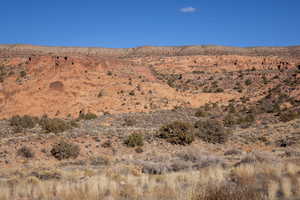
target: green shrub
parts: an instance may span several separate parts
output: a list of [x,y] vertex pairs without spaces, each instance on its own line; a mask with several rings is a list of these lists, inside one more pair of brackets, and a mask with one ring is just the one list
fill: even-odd
[[232,103],[230,103],[227,108],[228,108],[228,112],[231,113],[235,113],[236,111],[236,106]]
[[222,123],[219,121],[211,119],[207,119],[209,120],[200,120],[195,123],[196,132],[196,136],[203,140],[204,141],[210,143],[215,143],[213,144],[220,143],[225,143],[228,137],[228,134],[225,129]]
[[78,157],[80,153],[80,147],[77,145],[72,143],[68,143],[64,141],[60,141],[59,143],[54,144],[50,152],[56,159],[61,160],[65,159],[74,158],[74,159]]
[[224,118],[223,122],[224,120],[224,125],[228,127],[232,127],[230,126],[236,125],[236,119],[233,114],[227,114]]
[[38,119],[39,118],[29,116],[27,115],[22,116],[22,117],[18,115],[14,116],[9,120],[11,126],[14,126],[20,128],[31,128],[35,127],[36,123],[37,125]]
[[133,90],[129,92],[130,97],[131,96],[134,96],[135,95],[135,91]]
[[21,71],[20,74],[21,77],[23,78],[27,75],[26,71]]
[[158,137],[165,139],[169,142],[173,144],[177,144],[184,145],[191,144],[194,140],[194,129],[192,125],[188,123],[184,122],[176,121],[172,123],[164,126],[163,126],[160,128]]
[[224,92],[224,89],[222,88],[217,88],[215,91],[215,93],[220,93]]
[[73,126],[67,122],[61,119],[55,118],[51,119],[46,117],[43,117],[40,121],[39,123],[42,128],[47,132],[49,132],[58,133],[63,132],[71,128]]
[[32,158],[34,157],[34,153],[31,148],[24,146],[20,148],[17,150],[17,155],[20,156],[24,157],[25,158]]
[[245,80],[245,85],[249,86],[250,84],[251,86],[252,82],[250,79],[246,79],[248,80]]
[[108,76],[112,76],[113,75],[111,71],[108,71],[107,74]]
[[129,147],[143,146],[144,142],[143,143],[144,139],[142,135],[137,133],[134,133],[130,135],[124,140],[124,144],[125,144]]
[[240,114],[239,119],[238,117],[237,123],[243,125],[251,125],[254,121],[255,123],[255,118],[254,114],[250,113],[246,113],[248,114]]
[[71,127],[79,127],[79,125],[76,120],[72,120],[68,122]]
[[86,113],[80,113],[78,119],[81,120],[90,120],[98,118],[97,117],[97,115],[89,112],[88,113],[84,114]]

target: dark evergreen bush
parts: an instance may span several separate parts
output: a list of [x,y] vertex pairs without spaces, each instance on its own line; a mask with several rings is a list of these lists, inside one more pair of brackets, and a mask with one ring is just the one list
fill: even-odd
[[125,144],[129,147],[143,146],[144,142],[143,143],[144,139],[142,135],[137,133],[134,133],[130,135],[124,140],[124,144]]
[[26,115],[22,116],[17,115],[15,116],[11,117],[9,121],[11,126],[13,126],[21,128],[32,128],[37,124],[38,120],[38,118],[36,117],[34,117]]
[[33,158],[35,154],[34,153],[31,148],[24,146],[20,148],[19,148],[17,152],[17,155],[20,156],[24,157],[25,158]]
[[53,145],[53,146],[50,152],[56,159],[61,160],[65,159],[74,158],[74,159],[78,157],[80,153],[80,147],[77,145],[72,143],[64,142],[66,141],[61,141]]
[[196,132],[196,136],[203,140],[204,141],[210,143],[215,143],[213,144],[220,143],[225,143],[228,137],[228,134],[223,125],[220,121],[215,120],[211,119],[207,119],[209,120],[200,120],[195,123]]
[[176,121],[172,123],[167,125],[162,126],[159,131],[158,137],[165,139],[169,142],[173,144],[177,144],[184,145],[191,144],[194,140],[194,129],[192,125],[190,123],[178,121]]

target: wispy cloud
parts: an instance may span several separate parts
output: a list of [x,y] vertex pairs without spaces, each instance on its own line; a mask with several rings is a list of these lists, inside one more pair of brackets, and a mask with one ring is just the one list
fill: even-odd
[[191,7],[185,7],[180,9],[181,12],[186,13],[191,13],[196,12],[197,9],[193,7],[189,6]]

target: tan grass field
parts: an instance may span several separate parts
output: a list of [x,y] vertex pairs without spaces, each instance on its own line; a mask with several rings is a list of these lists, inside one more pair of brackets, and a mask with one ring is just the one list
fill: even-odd
[[146,200],[151,199],[164,200],[168,199],[185,200],[205,200],[230,199],[234,200],[263,199],[297,199],[300,194],[300,167],[294,164],[288,163],[275,163],[271,164],[261,163],[255,164],[246,164],[236,167],[225,169],[220,166],[214,167],[208,167],[198,171],[186,172],[177,172],[161,175],[150,175],[142,174],[134,170],[130,170],[124,173],[124,166],[112,169],[108,168],[100,172],[85,169],[84,171],[76,170],[68,172],[64,172],[62,180],[55,180],[43,181],[31,176],[23,177],[13,177],[6,181],[1,181],[0,186],[1,190],[0,197],[1,200],[27,199],[52,200],[80,200],[84,199],[88,200],[115,199]]

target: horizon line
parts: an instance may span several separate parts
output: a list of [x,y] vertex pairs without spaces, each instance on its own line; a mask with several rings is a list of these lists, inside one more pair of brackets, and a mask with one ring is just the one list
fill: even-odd
[[281,48],[294,47],[299,47],[300,45],[300,44],[294,45],[273,45],[268,46],[264,45],[260,46],[241,46],[227,45],[207,44],[184,45],[144,45],[132,47],[114,47],[94,46],[83,46],[77,45],[79,46],[73,46],[49,45],[45,45],[41,44],[35,45],[37,44],[19,43],[10,43],[6,44],[2,43],[4,44],[0,44],[0,48],[2,46],[23,46],[44,47],[63,48],[96,48],[115,49],[132,49],[150,47],[158,48],[161,47],[175,47],[173,48],[180,47],[222,47],[241,48],[278,48],[283,47]]

